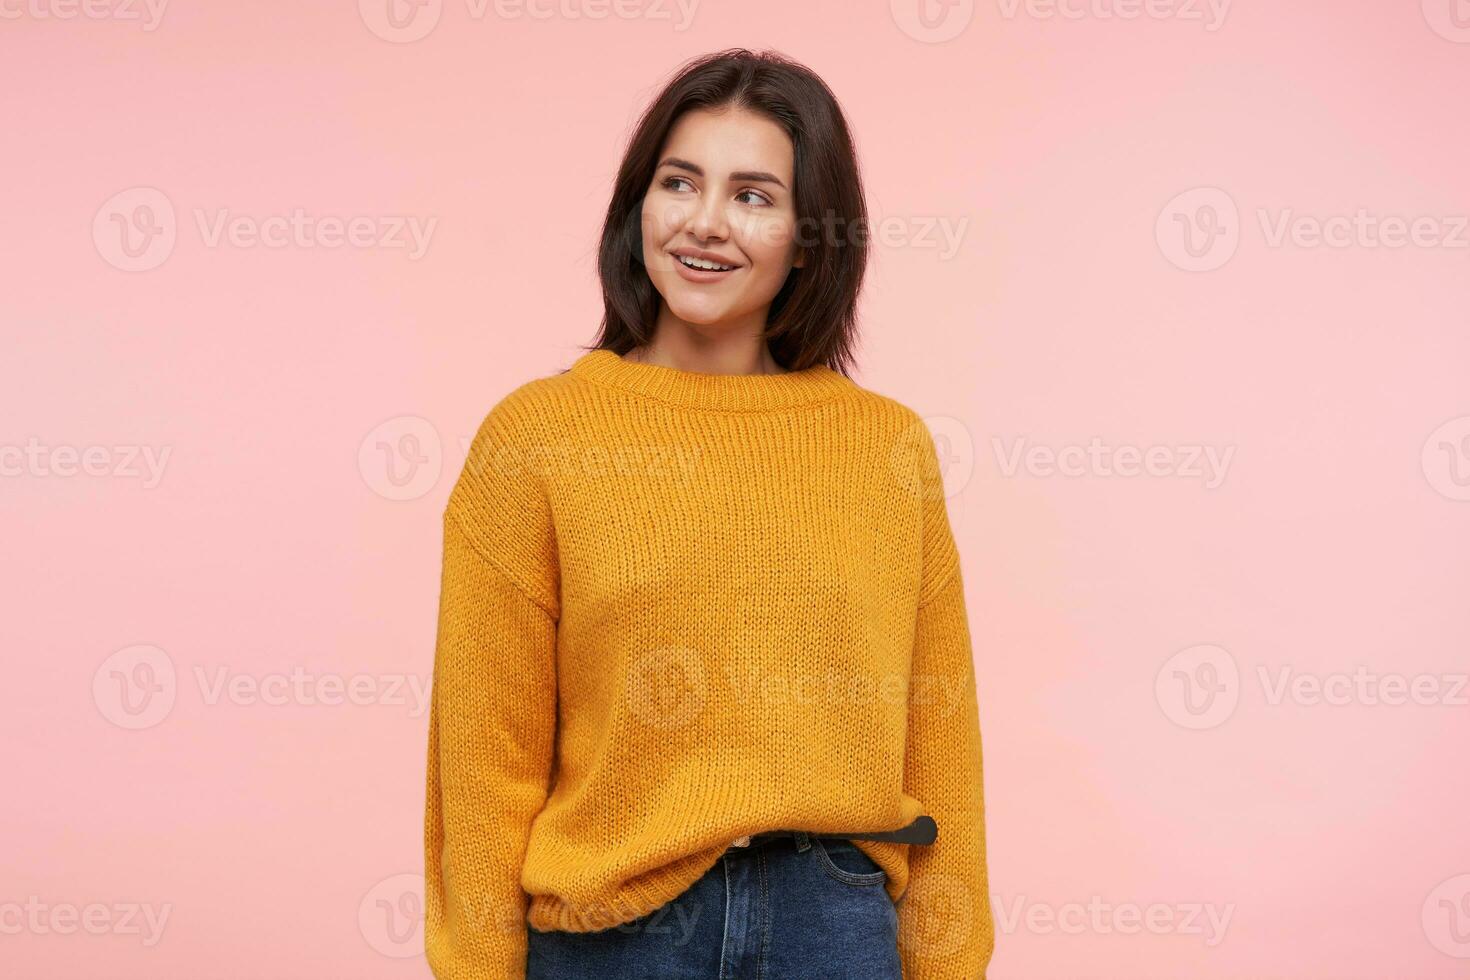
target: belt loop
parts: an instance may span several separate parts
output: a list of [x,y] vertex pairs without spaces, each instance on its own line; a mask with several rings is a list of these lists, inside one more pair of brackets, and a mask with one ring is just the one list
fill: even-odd
[[796,840],[796,849],[798,853],[804,852],[810,847],[810,843],[807,832],[803,831],[796,831],[794,835]]

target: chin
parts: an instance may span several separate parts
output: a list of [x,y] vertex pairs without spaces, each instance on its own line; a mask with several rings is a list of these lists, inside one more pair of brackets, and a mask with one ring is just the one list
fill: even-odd
[[729,311],[722,306],[717,308],[701,303],[689,304],[676,301],[671,303],[666,300],[670,312],[679,319],[687,323],[705,326],[714,326],[730,318]]

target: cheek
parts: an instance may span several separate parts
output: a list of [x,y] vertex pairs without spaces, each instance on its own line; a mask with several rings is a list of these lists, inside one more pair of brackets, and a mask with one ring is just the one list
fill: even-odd
[[789,264],[794,256],[793,246],[795,237],[794,219],[786,214],[766,217],[752,217],[743,228],[742,245],[755,263],[769,267]]
[[667,240],[687,222],[683,206],[652,192],[644,198],[641,218],[646,240],[662,242]]

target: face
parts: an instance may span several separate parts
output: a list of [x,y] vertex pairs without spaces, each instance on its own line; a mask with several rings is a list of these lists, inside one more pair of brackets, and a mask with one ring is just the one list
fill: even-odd
[[[764,327],[768,307],[793,267],[805,264],[797,249],[792,144],[782,127],[763,116],[733,107],[718,111],[691,110],[675,123],[664,146],[642,206],[643,262],[669,313],[690,325]],[[723,268],[715,270],[689,268],[679,260],[680,254],[712,262]]]

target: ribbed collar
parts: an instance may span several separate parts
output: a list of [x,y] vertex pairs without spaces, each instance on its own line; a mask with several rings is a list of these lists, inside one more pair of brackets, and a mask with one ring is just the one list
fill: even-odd
[[856,386],[842,374],[823,364],[796,371],[777,374],[709,374],[626,360],[610,349],[594,349],[583,354],[571,366],[570,373],[592,381],[617,387],[667,403],[689,407],[731,411],[758,411],[821,402],[856,390]]

